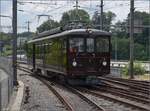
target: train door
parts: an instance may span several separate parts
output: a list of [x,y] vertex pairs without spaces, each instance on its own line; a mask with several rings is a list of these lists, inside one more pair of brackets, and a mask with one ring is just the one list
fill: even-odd
[[34,71],[35,69],[35,63],[36,65],[35,60],[35,44],[33,44],[32,57],[33,69]]
[[87,37],[86,40],[86,44],[85,42],[86,46],[85,44],[86,48],[86,62],[85,67],[86,65],[86,71],[90,73],[91,71],[91,73],[96,71],[96,66],[95,61],[96,63],[95,58],[95,39],[92,37]]
[[84,74],[84,63],[85,57],[84,59],[85,55],[85,41],[84,37],[80,35],[78,36],[79,35],[75,35],[73,36],[69,36],[68,45],[68,64],[69,72],[73,75],[81,75],[81,73]]

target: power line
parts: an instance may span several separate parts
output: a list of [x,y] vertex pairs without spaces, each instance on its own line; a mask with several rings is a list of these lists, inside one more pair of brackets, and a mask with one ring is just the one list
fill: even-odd
[[[50,1],[48,0],[18,0],[21,1]],[[131,1],[129,0],[104,0],[107,1]],[[72,0],[50,0],[53,1],[74,1]],[[134,0],[137,1],[150,1],[148,0]],[[81,1],[92,1],[90,0],[78,0]],[[12,1],[10,0],[0,0],[3,1]],[[100,1],[98,0],[91,0],[94,1]]]
[[3,17],[12,19],[12,17],[7,15],[0,15],[0,17]]
[[[0,25],[0,28],[6,28],[11,29],[13,27],[11,26]],[[19,26],[16,28],[27,29],[27,27],[25,26]]]
[[53,3],[48,3],[36,2],[29,2],[25,1],[27,2],[22,1],[18,1],[18,2],[20,5],[29,4],[34,4],[47,5],[58,5],[56,3],[52,4]]
[[[120,27],[125,27],[130,28],[130,25],[103,25],[103,27],[115,27],[113,28]],[[149,28],[150,30],[150,25],[135,25],[132,27],[137,28]],[[93,25],[96,26],[102,26],[100,25]]]

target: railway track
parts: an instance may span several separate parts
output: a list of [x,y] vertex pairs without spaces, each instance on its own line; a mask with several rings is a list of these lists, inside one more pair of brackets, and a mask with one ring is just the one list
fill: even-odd
[[35,77],[44,83],[56,96],[66,108],[68,111],[75,111],[70,104],[66,101],[65,97],[62,96],[55,88],[52,84],[51,82],[47,81],[47,80],[42,78],[39,76],[33,76]]
[[114,77],[116,78],[112,77],[107,77],[109,78],[117,80],[121,80],[130,81],[135,83],[148,84],[150,83],[150,81],[144,80],[138,80],[130,79],[118,78]]
[[117,96],[115,96],[111,94],[105,93],[107,92],[102,92],[98,90],[99,91],[94,90],[90,90],[85,88],[79,88],[79,90],[85,93],[94,95],[95,96],[101,98],[108,99],[108,100],[120,103],[123,105],[129,106],[129,107],[140,110],[141,111],[150,111],[150,107],[147,105],[142,104],[137,102],[129,101],[131,100],[121,98]]
[[[120,92],[124,94],[128,94],[130,97],[130,95],[135,97],[136,98],[137,97],[142,99],[140,100],[145,99],[149,100],[150,96],[148,96],[144,94],[138,93],[134,91],[129,88],[119,87],[110,82],[104,82],[107,86],[105,87],[108,87],[104,89],[109,90],[114,90],[114,92],[118,93],[116,92]],[[98,87],[101,89],[100,87],[102,86]]]
[[66,87],[74,93],[81,97],[81,98],[91,105],[95,107],[94,108],[98,110],[99,111],[105,111],[105,109],[98,105],[87,97],[79,90],[77,90],[77,89],[70,86],[66,86],[65,84],[65,88]]
[[[58,94],[60,93],[56,90],[55,89],[50,82],[44,79],[39,77],[40,76],[33,76],[44,83],[49,89],[50,90],[52,91],[54,95],[58,98],[68,111],[75,111],[72,107],[61,94]],[[32,74],[32,72],[26,67],[18,66],[17,68],[20,70],[24,71],[30,74]]]
[[[76,111],[72,106],[60,92],[55,88],[58,84],[54,82],[47,80],[48,79],[43,76],[35,75],[37,76],[33,76],[35,77],[44,83],[56,96],[66,108],[68,111]],[[68,85],[64,85],[66,86],[58,86],[60,87],[64,87],[63,89],[65,88],[81,98],[83,101],[87,103],[92,107],[93,111],[104,111],[106,110],[102,107],[98,105],[94,102],[92,101],[79,91],[72,87]],[[18,66],[18,69],[26,72],[32,74],[32,72],[26,67],[24,67]]]
[[105,92],[110,93],[117,96],[128,99],[134,101],[144,104],[150,104],[150,99],[147,97],[143,95],[139,95],[135,93],[133,93],[128,90],[121,88],[116,87],[112,85],[110,85],[112,86],[108,85],[103,86],[105,85],[101,86],[97,86],[96,89],[97,90]]
[[137,85],[142,88],[150,89],[150,82],[146,81],[134,80],[132,80],[120,78],[108,77],[108,78],[119,81],[133,85]]
[[17,64],[17,69],[28,73],[31,74],[33,74],[33,72],[31,72],[31,70],[29,68],[18,65]]
[[149,97],[150,94],[150,90],[148,89],[146,89],[142,87],[137,84],[133,84],[135,85],[129,83],[116,80],[114,80],[110,78],[103,77],[99,77],[101,81],[105,82],[103,83],[108,83],[113,84],[119,87],[119,86],[122,87],[123,87],[129,90],[130,91],[134,92],[135,93],[141,93],[139,94],[144,95],[148,97]]
[[[85,96],[85,93],[87,93],[91,95],[95,96],[99,98],[103,98],[107,100],[114,101],[120,104],[126,105],[132,108],[137,109],[141,111],[150,111],[150,107],[148,106],[150,102],[149,98],[150,97],[146,95],[144,90],[144,92],[136,93],[136,91],[134,90],[130,90],[130,88],[131,84],[127,84],[118,80],[119,81],[110,78],[108,78],[112,80],[111,81],[104,78],[105,79],[101,79],[108,85],[102,87],[100,86],[95,86],[96,90],[92,89],[81,88],[77,88],[70,86],[66,85],[60,87],[64,87],[66,88],[73,93],[79,96],[83,101],[88,103],[89,105],[93,107],[94,110],[103,111],[105,111],[106,110],[102,107],[98,105],[93,101],[89,99],[89,98]],[[55,90],[55,88],[54,84],[58,84],[57,83],[53,83],[49,81],[42,79],[44,80],[40,80],[46,85],[47,83],[47,87],[55,94],[62,103],[66,108],[67,110],[71,111],[75,111],[75,110],[70,103],[69,104],[65,97],[61,95],[59,91]],[[32,74],[32,72],[26,67],[18,66],[18,69],[26,72]],[[121,85],[119,87],[115,85],[113,83]],[[134,88],[135,86],[131,87]],[[111,82],[114,81],[116,82]],[[53,87],[51,88],[48,87]],[[124,86],[126,87],[123,87]],[[54,92],[53,91],[54,89]]]
[[[50,82],[49,80],[45,79],[44,80],[45,76],[44,78],[40,76],[37,78],[39,79],[50,88],[50,91],[51,89],[54,93],[65,106],[67,107],[68,111],[76,111],[76,109],[74,109],[71,105],[67,100],[67,99],[64,98],[64,96],[62,96],[62,94],[58,92],[54,86],[57,86],[58,84],[54,82]],[[64,86],[66,87],[62,86],[59,85],[58,87],[65,87],[61,89],[63,89],[66,88],[73,93],[77,95],[83,100],[88,103],[92,108],[93,106],[94,111],[105,111],[105,109],[100,106],[99,106],[88,98],[83,94],[79,91],[72,87],[67,85]],[[54,85],[51,85],[52,84]]]

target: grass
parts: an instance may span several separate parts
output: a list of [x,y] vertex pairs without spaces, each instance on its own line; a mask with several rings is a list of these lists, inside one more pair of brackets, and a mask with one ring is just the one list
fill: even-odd
[[7,50],[0,55],[4,56],[12,55],[12,50]]
[[[150,82],[150,72],[149,74],[139,75],[135,75],[134,78],[136,80],[149,80]],[[122,75],[122,79],[123,78],[127,79],[131,77],[127,75]]]

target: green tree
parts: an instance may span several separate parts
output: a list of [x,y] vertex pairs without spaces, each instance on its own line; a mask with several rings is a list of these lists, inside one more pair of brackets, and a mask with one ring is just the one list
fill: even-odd
[[50,19],[50,20],[47,21],[40,25],[37,29],[37,30],[40,34],[41,32],[49,30],[57,27],[61,25],[56,21]]
[[116,51],[115,49],[115,45],[116,43],[115,38],[112,38],[112,59],[116,58],[115,57],[115,54],[117,50],[117,59],[122,60],[128,60],[129,58],[129,39],[123,38],[122,39],[118,38],[117,41],[117,49]]
[[[116,16],[113,12],[109,11],[108,12],[104,12],[103,15],[103,20],[104,28],[103,29],[107,31],[111,30],[110,29],[110,25],[111,25],[113,20],[114,20]],[[97,24],[100,24],[101,15],[96,12],[95,12],[92,18],[92,24],[96,26],[96,28],[100,29],[100,26]]]
[[[134,59],[139,60],[148,60],[148,48],[149,42],[148,44],[149,38],[149,28],[142,28],[141,31],[143,32],[139,33],[137,30],[135,34],[134,32]],[[127,18],[123,21],[118,21],[115,25],[117,26],[112,30],[113,31],[111,32],[116,34],[112,37],[113,47],[115,47],[114,40],[115,42],[115,37],[117,37],[117,39],[118,43],[117,43],[119,48],[126,44],[128,44],[129,47],[129,43],[126,43],[127,38],[129,41],[129,28],[126,26],[129,25],[129,20],[130,14],[128,14]],[[138,25],[150,25],[149,20],[150,22],[150,14],[149,14],[145,12],[139,12],[137,10],[134,14],[134,20],[136,21],[135,25],[137,26],[139,22],[140,24]],[[122,55],[123,59],[129,59],[124,56],[124,51],[120,52],[122,51],[118,52],[118,57],[118,58],[122,57],[120,56],[119,55]],[[114,59],[115,53],[113,50],[112,56]],[[122,41],[120,47],[120,40]],[[127,56],[128,54],[129,56],[129,51],[128,52]],[[138,29],[136,28],[135,28],[136,30]],[[129,50],[129,48],[127,49]],[[124,50],[126,50],[125,48]]]
[[85,23],[89,23],[90,21],[90,17],[88,13],[84,10],[80,9],[79,8],[77,12],[74,8],[74,10],[69,10],[68,12],[64,12],[63,14],[60,22],[62,26],[63,24],[63,26],[67,24],[68,24],[68,22],[72,21],[76,21],[77,20],[85,22]]
[[[136,33],[134,38],[135,42],[142,44],[143,44],[145,47],[148,43],[149,38],[148,40],[149,37],[149,28],[141,28],[142,32],[143,33]],[[139,22],[140,23],[142,24],[140,25],[150,25],[150,21],[149,23],[150,19],[150,14],[146,12],[143,12],[135,11],[134,16],[134,20]],[[129,13],[126,21],[127,23],[126,24],[130,23],[129,22],[130,13]]]

